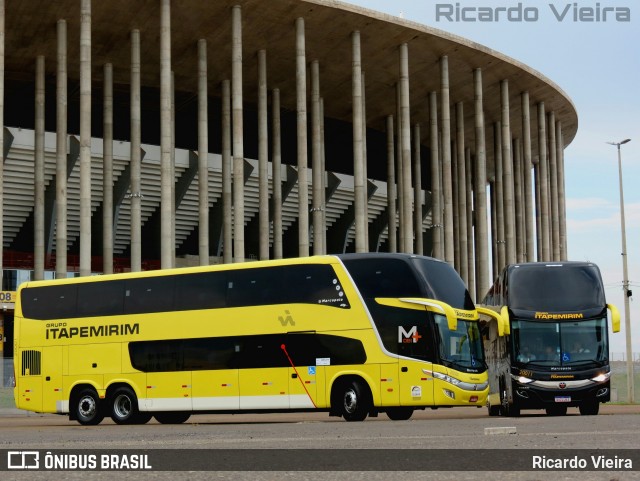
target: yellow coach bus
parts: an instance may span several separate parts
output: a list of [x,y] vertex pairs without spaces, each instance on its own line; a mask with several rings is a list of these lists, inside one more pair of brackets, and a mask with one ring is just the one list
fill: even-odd
[[231,413],[322,410],[355,422],[384,411],[392,420],[410,419],[414,409],[444,406],[484,406],[489,389],[477,312],[461,279],[448,264],[426,257],[397,254],[348,254],[24,283],[19,290],[15,314],[15,397],[17,408],[31,411],[64,414],[84,425],[96,425],[109,415],[117,424],[145,423],[153,417],[160,423],[182,423],[195,413]]

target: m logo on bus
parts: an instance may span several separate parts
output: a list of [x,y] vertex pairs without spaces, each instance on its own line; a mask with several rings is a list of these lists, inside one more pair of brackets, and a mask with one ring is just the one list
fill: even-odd
[[286,310],[285,309],[285,313],[286,317],[280,316],[278,318],[282,326],[286,326],[288,324],[292,325],[290,326],[295,326],[295,322],[290,314],[290,311]]
[[422,336],[418,334],[417,326],[413,326],[409,331],[405,331],[404,326],[398,326],[398,343],[417,343]]

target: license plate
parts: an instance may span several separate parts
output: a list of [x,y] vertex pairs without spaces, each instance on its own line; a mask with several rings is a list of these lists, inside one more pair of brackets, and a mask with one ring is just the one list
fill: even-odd
[[566,403],[571,402],[571,397],[569,396],[556,396],[555,398],[555,402],[558,403]]

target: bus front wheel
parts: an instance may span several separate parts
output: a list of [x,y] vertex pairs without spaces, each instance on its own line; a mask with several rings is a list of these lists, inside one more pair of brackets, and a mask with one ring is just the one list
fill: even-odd
[[399,421],[406,420],[410,419],[413,413],[413,408],[409,407],[396,407],[394,408],[388,408],[386,411],[387,416],[394,421]]
[[342,403],[342,415],[346,421],[363,421],[367,417],[370,407],[370,402],[368,401],[367,390],[360,381],[356,380],[343,384],[341,397]]
[[599,412],[599,408],[600,404],[596,401],[586,401],[579,405],[579,411],[581,415],[597,415]]
[[96,391],[92,389],[84,389],[78,396],[74,405],[76,420],[82,425],[97,425],[105,418],[100,406],[100,400]]

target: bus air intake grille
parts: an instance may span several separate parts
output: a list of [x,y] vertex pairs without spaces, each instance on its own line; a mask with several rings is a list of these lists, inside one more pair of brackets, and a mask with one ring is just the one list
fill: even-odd
[[41,352],[34,350],[27,350],[22,352],[22,376],[35,375],[41,375]]

